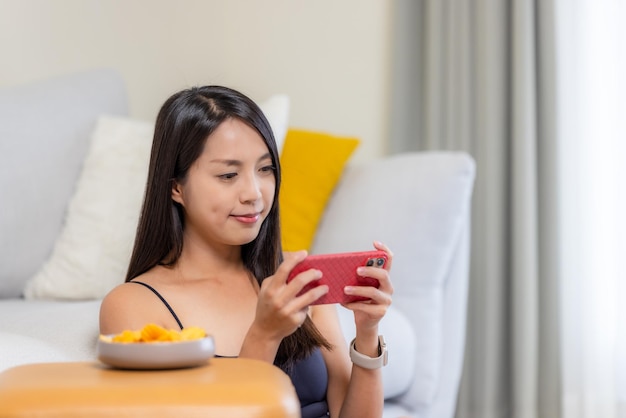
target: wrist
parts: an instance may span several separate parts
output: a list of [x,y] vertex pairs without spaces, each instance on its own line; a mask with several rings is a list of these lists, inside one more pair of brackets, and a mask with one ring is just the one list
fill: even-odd
[[350,344],[350,357],[354,365],[371,370],[380,368],[386,365],[388,361],[388,354],[386,344],[382,335],[378,336],[378,341],[377,356],[371,356],[364,354],[357,348],[355,338]]
[[246,335],[246,339],[249,339],[260,343],[278,346],[281,342],[284,336],[279,333],[277,327],[272,327],[265,323],[261,321],[255,319],[250,326]]
[[378,328],[376,327],[365,330],[357,330],[354,341],[359,353],[372,357],[377,357],[378,355],[379,343]]
[[253,358],[270,362],[270,363],[274,361],[279,346],[282,339],[273,337],[262,330],[252,325],[249,329],[243,341],[240,353],[240,357]]

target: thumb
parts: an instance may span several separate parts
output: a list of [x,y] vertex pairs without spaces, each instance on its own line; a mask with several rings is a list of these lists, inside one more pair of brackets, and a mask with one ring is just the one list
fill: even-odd
[[300,251],[292,252],[288,252],[284,253],[284,259],[276,272],[276,276],[282,277],[285,283],[286,283],[290,273],[294,267],[306,258],[308,254],[306,250],[302,250]]

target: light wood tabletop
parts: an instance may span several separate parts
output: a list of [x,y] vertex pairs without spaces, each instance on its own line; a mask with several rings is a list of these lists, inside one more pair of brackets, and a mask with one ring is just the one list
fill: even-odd
[[124,370],[114,369],[97,362],[42,363],[17,366],[0,373],[0,417],[24,417],[28,416],[47,417],[157,417],[284,418],[300,418],[300,405],[293,386],[288,376],[276,367],[264,362],[248,359],[213,358],[205,366],[170,370]]

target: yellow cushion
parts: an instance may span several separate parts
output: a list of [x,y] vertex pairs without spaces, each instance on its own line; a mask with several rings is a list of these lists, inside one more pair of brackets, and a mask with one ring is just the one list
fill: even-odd
[[318,132],[293,129],[288,129],[281,155],[282,183],[279,199],[281,215],[282,245],[285,251],[309,250],[312,244],[318,224],[333,191],[340,178],[346,163],[360,142],[357,138],[340,137]]

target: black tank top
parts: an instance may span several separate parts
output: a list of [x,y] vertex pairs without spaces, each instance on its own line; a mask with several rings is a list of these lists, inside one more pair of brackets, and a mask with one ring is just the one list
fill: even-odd
[[[329,411],[326,399],[326,395],[328,384],[328,378],[327,369],[323,358],[320,349],[316,348],[308,357],[297,362],[289,369],[282,368],[286,374],[288,374],[294,386],[301,405],[301,418],[320,418],[329,416]],[[144,286],[153,292],[163,303],[173,316],[181,330],[185,328],[173,309],[161,294],[151,286],[145,283],[133,280],[129,283],[136,283]],[[217,354],[216,357],[222,357]]]

